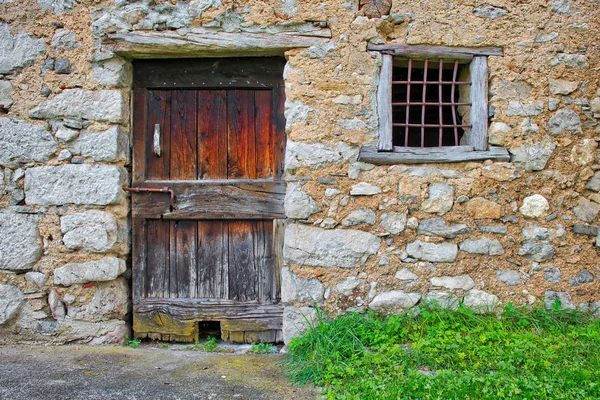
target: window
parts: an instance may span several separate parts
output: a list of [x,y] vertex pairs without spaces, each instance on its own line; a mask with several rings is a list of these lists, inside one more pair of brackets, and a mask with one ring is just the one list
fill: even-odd
[[488,88],[488,76],[487,57],[493,55],[502,55],[502,50],[497,48],[486,48],[476,49],[435,46],[414,46],[402,44],[370,45],[367,49],[382,51],[382,65],[378,90],[379,141],[378,146],[365,146],[361,149],[359,160],[376,164],[451,162],[491,159],[506,161],[510,158],[506,149],[487,145],[488,114],[487,96]]

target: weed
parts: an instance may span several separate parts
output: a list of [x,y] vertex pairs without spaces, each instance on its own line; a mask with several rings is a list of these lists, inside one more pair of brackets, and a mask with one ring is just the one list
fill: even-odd
[[136,338],[129,339],[129,335],[125,335],[125,340],[124,344],[125,346],[129,346],[130,348],[135,349],[140,345],[142,339]]
[[218,350],[220,346],[218,344],[218,340],[214,337],[208,337],[206,341],[203,345],[203,350],[207,351],[208,352],[214,352]]
[[461,306],[455,311],[424,307],[416,317],[397,315],[384,317],[371,313],[363,314],[349,313],[334,319],[319,315],[319,324],[291,342],[285,364],[292,380],[301,383],[311,382],[324,387],[328,399],[394,399],[403,398],[436,399],[441,398],[464,399],[526,398],[545,399],[600,398],[600,320],[592,320],[589,315],[562,308],[558,302],[551,310],[518,308],[509,303],[500,315],[481,315]]
[[272,354],[273,352],[273,345],[266,343],[261,343],[257,344],[252,344],[250,349],[248,351],[249,353],[260,354]]

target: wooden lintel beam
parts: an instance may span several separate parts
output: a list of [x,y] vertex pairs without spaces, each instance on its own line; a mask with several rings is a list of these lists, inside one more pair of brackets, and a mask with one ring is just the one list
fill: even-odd
[[486,151],[467,151],[464,146],[435,148],[405,148],[395,147],[393,152],[379,152],[375,146],[363,146],[360,151],[358,161],[379,165],[409,164],[432,163],[450,163],[472,161],[494,160],[497,161],[509,161],[510,157],[506,148],[491,146]]
[[474,56],[504,56],[503,49],[498,47],[467,48],[463,47],[440,46],[418,45],[412,45],[401,43],[388,43],[380,45],[369,44],[366,50],[375,51],[387,51],[392,52],[396,56],[423,58],[433,57],[438,58],[470,58]]

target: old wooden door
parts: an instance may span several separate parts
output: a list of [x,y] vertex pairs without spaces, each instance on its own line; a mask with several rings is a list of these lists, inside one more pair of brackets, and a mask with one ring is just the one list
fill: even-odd
[[281,231],[279,219],[284,217],[283,204],[286,184],[282,180],[284,156],[283,77],[284,60],[280,58],[228,58],[230,59],[142,60],[134,62],[133,135],[133,166],[132,187],[141,191],[132,193],[133,241],[133,315],[135,336],[178,341],[193,341],[197,339],[199,322],[219,321],[223,339],[239,342],[275,341],[281,339],[282,309],[280,303],[280,277]]

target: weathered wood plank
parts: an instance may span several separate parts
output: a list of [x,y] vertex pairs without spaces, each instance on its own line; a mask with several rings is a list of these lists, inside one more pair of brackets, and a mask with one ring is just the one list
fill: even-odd
[[283,306],[279,304],[260,304],[256,301],[242,302],[238,302],[231,300],[207,299],[155,298],[148,298],[144,299],[134,299],[134,304],[133,309],[135,313],[142,314],[155,312],[165,314],[183,320],[210,320],[212,321],[226,319],[253,319],[282,318],[283,312]]
[[462,47],[439,46],[419,45],[412,45],[401,43],[388,43],[383,45],[367,44],[367,50],[374,51],[393,51],[395,56],[399,56],[415,58],[432,58],[437,59],[441,58],[458,59],[469,59],[473,56],[504,56],[503,48],[493,47],[470,48]]
[[273,141],[274,145],[273,156],[274,170],[275,172],[274,179],[282,179],[285,172],[285,148],[286,140],[285,127],[286,121],[284,116],[285,88],[282,81],[277,87],[273,89]]
[[276,341],[277,334],[278,330],[270,330],[266,331],[246,331],[244,334],[244,342],[252,344],[255,343],[272,343]]
[[146,176],[146,137],[145,137],[147,130],[147,89],[143,88],[138,88],[133,91],[133,130],[132,163],[132,185],[135,185],[145,180]]
[[378,149],[381,151],[388,151],[392,150],[392,132],[393,128],[392,123],[392,85],[393,57],[388,54],[382,54],[382,62],[377,93],[378,109],[378,130],[379,136]]
[[[211,57],[275,56],[284,54],[286,50],[297,48],[304,48],[326,42],[325,38],[294,35],[290,34],[242,33],[190,33],[183,35],[173,32],[137,32],[109,34],[102,45],[118,54],[133,58]],[[327,29],[328,33],[324,36],[330,37],[331,31]]]
[[275,330],[282,329],[282,320],[277,318],[267,318],[263,319],[221,319],[221,329],[232,332],[235,331],[254,331]]
[[272,105],[272,90],[258,90],[253,93],[255,97],[254,102],[255,106],[254,110],[255,134],[256,150],[254,154],[256,169],[256,173],[255,177],[263,179],[274,178],[274,159],[273,154],[275,146],[272,123],[273,114]]
[[132,193],[132,213],[134,217],[145,218],[184,219],[241,219],[284,218],[283,200],[285,195],[285,182],[268,180],[224,180],[220,181],[147,181],[139,187],[154,188],[170,187],[175,193],[175,203],[171,211],[170,197],[168,193]]
[[275,290],[277,288],[274,280],[278,278],[278,273],[275,271],[280,268],[276,264],[273,236],[274,232],[272,220],[258,220],[254,222],[253,232],[254,242],[254,255],[256,262],[256,272],[258,276],[258,300],[266,304],[277,302],[275,300],[278,294]]
[[229,221],[228,225],[229,233],[229,299],[242,302],[258,300],[258,282],[257,259],[254,253],[254,241],[258,239],[253,235],[255,220],[248,221]]
[[[146,128],[146,175],[147,179],[169,179],[170,175],[170,151],[171,139],[170,135],[171,123],[171,91],[157,90],[152,90],[148,92],[148,122]],[[160,127],[160,135],[161,157],[156,156],[153,150],[153,136],[154,128],[157,123]]]
[[147,295],[146,281],[147,269],[147,222],[143,219],[134,218],[132,221],[132,258],[133,296],[137,298],[145,298]]
[[197,284],[198,288],[196,297],[203,298],[207,298],[228,299],[228,248],[227,221],[222,221],[209,220],[207,221],[198,221],[198,237]]
[[147,280],[146,285],[148,297],[168,297],[169,279],[169,262],[170,254],[169,250],[170,246],[170,221],[150,220],[147,223],[147,245],[146,268],[147,272],[146,277]]
[[136,333],[147,333],[149,337],[151,333],[156,333],[160,332],[161,334],[185,336],[193,338],[196,334],[197,326],[196,322],[192,321],[185,321],[174,318],[168,314],[157,312],[144,313],[146,314],[135,313],[133,319],[133,329]]
[[198,90],[198,97],[198,179],[227,179],[227,128],[226,121],[227,113],[226,90]]
[[469,144],[473,146],[475,150],[486,150],[487,146],[488,116],[488,72],[487,57],[478,56],[473,58],[470,64],[471,84],[470,93],[471,101],[470,114],[471,128]]
[[272,238],[273,242],[274,264],[272,285],[272,297],[271,302],[275,304],[279,303],[281,299],[281,269],[284,265],[284,253],[283,255],[285,230],[288,224],[286,219],[275,219],[271,222],[273,223],[273,236]]
[[490,146],[487,151],[478,151],[466,152],[462,150],[456,151],[444,151],[447,147],[439,148],[398,148],[393,152],[378,152],[376,147],[372,146],[363,146],[360,151],[358,160],[364,162],[382,165],[405,164],[412,164],[436,162],[446,162],[450,163],[457,162],[486,160],[509,161],[510,157],[506,148]]
[[227,92],[227,132],[228,144],[227,175],[228,179],[252,178],[256,178],[255,157],[254,114],[254,96],[252,91],[235,89]]
[[171,144],[170,167],[170,179],[177,180],[193,180],[197,178],[197,137],[196,133],[197,129],[197,114],[196,99],[197,95],[195,90],[172,90],[171,103],[171,123],[170,136]]
[[175,293],[177,297],[187,298],[188,297],[195,298],[196,294],[197,285],[196,281],[197,277],[197,227],[197,221],[182,220],[180,221],[175,221],[175,265],[170,269],[176,271]]

